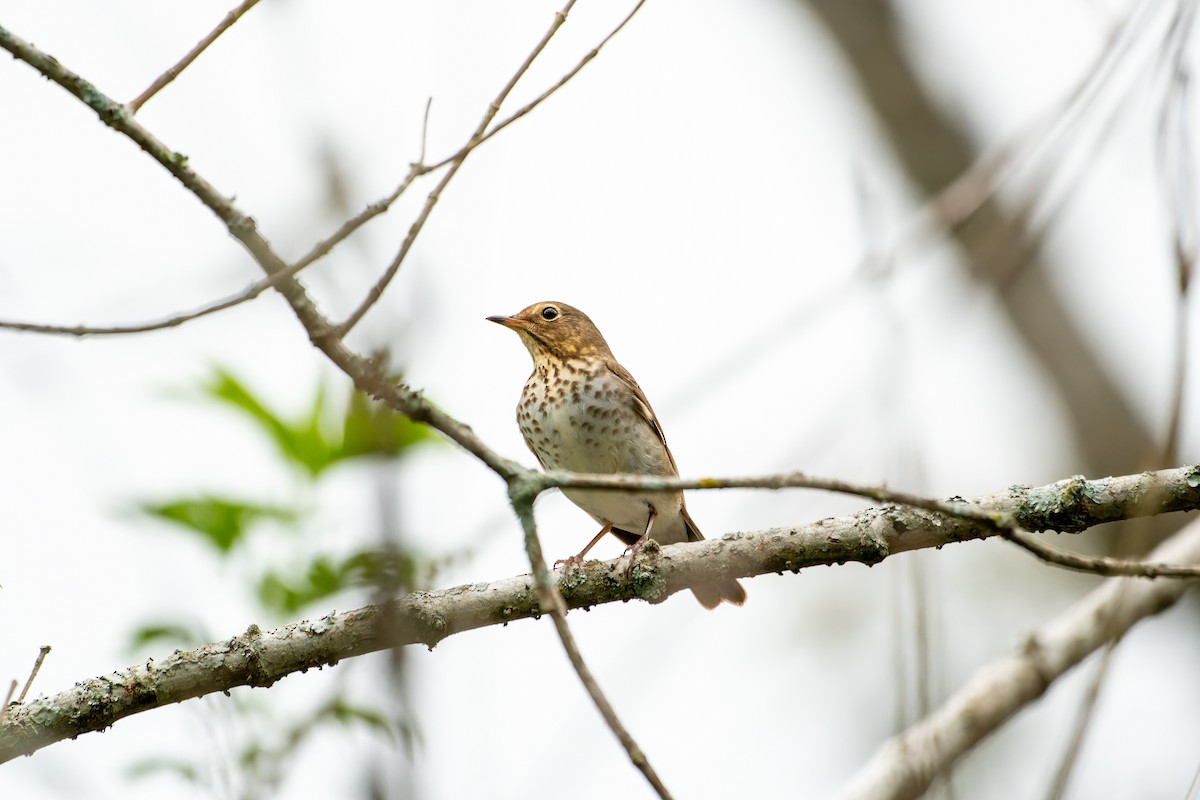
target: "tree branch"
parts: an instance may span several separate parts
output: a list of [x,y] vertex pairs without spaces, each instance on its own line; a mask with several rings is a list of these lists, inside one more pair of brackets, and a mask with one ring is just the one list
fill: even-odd
[[93,109],[104,123],[131,139],[177,179],[224,223],[231,235],[244,246],[289,303],[314,345],[354,381],[357,388],[413,420],[430,425],[474,455],[506,480],[527,472],[524,468],[494,452],[467,426],[439,409],[410,387],[392,382],[378,364],[348,349],[298,281],[286,273],[289,268],[257,229],[255,221],[191,168],[185,155],[172,151],[132,117],[124,106],[108,97],[89,82],[60,64],[57,60],[0,26],[0,46]]
[[[105,728],[136,712],[240,686],[268,686],[286,675],[377,650],[420,642],[432,647],[449,635],[548,613],[532,576],[522,575],[487,583],[471,584],[433,592],[416,592],[394,601],[316,620],[290,624],[264,635],[254,626],[241,636],[84,682],[59,695],[12,707],[0,724],[0,762],[32,752],[56,741]],[[993,528],[978,521],[907,507],[883,507],[794,527],[728,535],[719,539],[661,547],[649,542],[630,569],[628,558],[589,562],[566,571],[547,572],[570,610],[632,599],[660,602],[676,592],[717,579],[797,571],[807,567],[855,562],[871,565],[897,553],[997,535]],[[1020,488],[973,499],[969,504],[986,511],[1015,517],[1028,527],[1078,531],[1114,519],[1200,509],[1200,466],[1094,481],[1068,480],[1033,489]],[[1170,586],[1159,596],[1176,598],[1190,582],[1142,582],[1149,586]],[[1155,558],[1173,557],[1174,550],[1159,549]],[[704,481],[677,481],[682,485],[712,484]],[[1180,562],[1197,561],[1188,553]]]
[[[1036,630],[1011,655],[978,671],[972,679],[940,708],[908,730],[886,742],[838,796],[839,800],[899,800],[919,797],[963,755],[1026,705],[1040,697],[1058,678],[1108,641],[1124,635],[1134,624],[1173,605],[1195,581],[1151,582],[1119,577],[1107,581],[1057,617]],[[1156,560],[1186,563],[1200,562],[1200,521],[1194,521],[1150,554]]]
[[1003,537],[1048,563],[1071,570],[1113,577],[1121,576],[1130,577],[1157,578],[1161,577],[1188,578],[1200,577],[1200,565],[1161,564],[1138,560],[1130,560],[1107,557],[1094,557],[1065,551],[1047,544],[1019,530],[1001,532]]
[[228,13],[217,26],[177,63],[153,81],[151,85],[136,98],[128,103],[129,113],[134,114],[159,91],[175,79],[208,47],[222,34],[254,6],[260,0],[246,0],[241,5]]
[[546,33],[489,107],[466,145],[453,155],[429,167],[420,167],[425,173],[448,165],[448,171],[429,194],[421,211],[413,223],[396,256],[359,305],[336,329],[340,337],[348,334],[377,301],[396,274],[444,189],[473,150],[504,128],[531,111],[575,76],[632,18],[646,1],[640,0],[629,14],[591,51],[570,71],[554,85],[530,103],[500,123],[489,132],[488,127],[511,92],[565,21],[576,0],[569,0],[562,10],[558,12]]
[[625,750],[632,763],[643,775],[662,800],[671,800],[671,795],[644,753],[621,721],[584,660],[566,620],[567,606],[545,561],[533,511],[533,504],[540,492],[537,482],[520,481],[510,484],[510,500],[524,531],[526,551],[531,564],[540,607],[548,609],[563,647],[581,683],[608,726]]

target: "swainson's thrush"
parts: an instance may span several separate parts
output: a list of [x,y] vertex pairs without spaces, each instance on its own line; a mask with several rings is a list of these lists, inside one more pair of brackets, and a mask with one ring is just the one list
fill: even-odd
[[[652,408],[631,374],[617,362],[603,336],[584,312],[561,302],[540,302],[514,315],[487,318],[517,332],[533,358],[534,369],[525,385],[516,415],[524,439],[544,469],[607,474],[622,473],[677,477],[677,467]],[[643,493],[564,488],[563,493],[604,527],[583,550],[569,561],[579,562],[604,535],[610,532],[632,547],[639,547],[648,537],[663,545],[704,539],[687,512],[682,491]],[[747,596],[739,583],[732,579],[721,579],[691,589],[701,603],[710,610],[723,601],[741,605]]]

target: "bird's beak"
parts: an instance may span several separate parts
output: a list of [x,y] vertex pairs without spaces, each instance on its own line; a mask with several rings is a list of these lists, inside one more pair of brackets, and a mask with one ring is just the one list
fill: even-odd
[[487,320],[504,326],[511,329],[516,329],[525,327],[523,320],[508,316],[488,316]]

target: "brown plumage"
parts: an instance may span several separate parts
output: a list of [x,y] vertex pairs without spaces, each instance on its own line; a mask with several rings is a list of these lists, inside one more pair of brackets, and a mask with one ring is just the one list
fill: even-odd
[[[678,471],[658,421],[646,397],[630,373],[616,361],[601,333],[583,312],[562,302],[543,302],[532,305],[511,317],[496,316],[487,318],[517,332],[533,358],[534,370],[526,382],[516,416],[526,443],[544,468],[603,474],[623,473],[677,477]],[[627,544],[636,547],[648,536],[663,545],[704,539],[687,512],[682,492],[640,493],[565,488],[563,493],[604,527],[574,560],[578,562],[605,533],[611,532]],[[736,580],[724,579],[691,590],[706,608],[713,608],[723,601],[741,605],[745,600],[745,592]]]

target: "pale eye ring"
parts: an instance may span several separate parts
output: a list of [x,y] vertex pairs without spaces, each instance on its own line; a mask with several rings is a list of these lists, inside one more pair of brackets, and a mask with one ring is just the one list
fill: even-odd
[[549,321],[556,319],[559,315],[558,309],[552,306],[548,306],[541,311],[542,318]]

